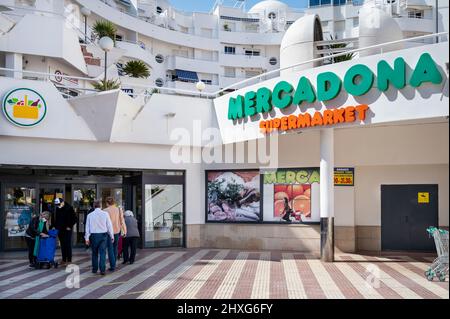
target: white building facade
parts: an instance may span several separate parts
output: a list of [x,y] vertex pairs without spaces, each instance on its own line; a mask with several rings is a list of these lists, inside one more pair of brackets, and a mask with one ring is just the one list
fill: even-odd
[[[20,249],[26,245],[22,237],[28,215],[51,208],[52,199],[61,195],[76,208],[79,220],[74,231],[74,244],[82,244],[84,217],[93,199],[113,196],[120,205],[135,212],[140,222],[142,247],[165,247],[170,246],[292,250],[318,253],[321,248],[321,227],[324,218],[333,217],[335,247],[345,251],[370,250],[430,250],[426,226],[448,227],[448,2],[435,9],[433,1],[421,0],[392,2],[336,3],[311,1],[308,8],[296,11],[280,1],[262,1],[247,11],[243,6],[227,6],[220,1],[209,13],[186,13],[176,10],[166,1],[89,1],[85,0],[27,1],[1,0],[0,5],[0,86],[3,113],[0,117],[0,186],[1,250]],[[310,82],[314,95],[320,90],[318,76],[331,73],[341,79],[340,90],[326,100],[310,100],[298,81],[303,77]],[[112,21],[117,28],[115,48],[108,52],[106,66],[103,52],[92,32],[93,25],[100,20]],[[120,69],[130,60],[142,60],[150,70],[149,78],[135,78],[125,75]],[[361,79],[345,81],[347,72],[361,69],[374,75],[367,89],[361,93]],[[97,93],[91,84],[104,78],[105,68],[107,78],[120,81],[120,89]],[[245,117],[230,118],[230,105],[240,97]],[[383,60],[392,70],[383,89],[378,69]],[[354,58],[337,63],[328,55],[350,51]],[[325,111],[354,107],[341,114],[343,120]],[[280,134],[264,135],[260,128],[275,127]],[[293,210],[293,215],[283,220],[284,203]],[[199,80],[206,84],[201,93],[196,89]],[[255,140],[270,144],[267,150]],[[395,206],[396,201],[406,210],[401,212]],[[394,28],[388,35],[384,28],[388,25]],[[333,170],[337,181],[329,183]],[[210,161],[211,153],[222,160]],[[296,117],[295,122],[288,123],[290,115]],[[425,77],[431,70],[434,78]]]

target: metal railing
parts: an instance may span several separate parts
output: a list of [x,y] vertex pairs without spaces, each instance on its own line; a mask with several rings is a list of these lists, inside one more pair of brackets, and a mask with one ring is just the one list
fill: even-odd
[[[270,76],[279,74],[279,72],[295,68],[307,64],[328,60],[332,58],[373,49],[380,49],[380,53],[383,53],[383,48],[395,44],[415,41],[427,39],[434,39],[448,35],[448,32],[441,32],[432,34],[409,38],[398,40],[370,46],[348,50],[344,52],[329,55],[305,61],[286,67],[277,69],[234,83],[215,92],[210,93],[206,92],[202,92],[180,89],[173,88],[133,84],[126,87],[131,87],[150,89],[171,92],[182,95],[199,96],[203,98],[214,98],[243,85],[255,81],[258,83],[266,79]],[[60,75],[42,72],[22,70],[6,68],[0,67],[0,71],[37,75],[49,79],[62,76]],[[89,78],[76,76],[64,75],[62,78],[78,80],[83,80],[89,82],[96,82],[99,80],[95,78]],[[93,89],[80,88],[76,87],[80,90],[91,91]],[[143,94],[136,94],[136,96],[140,96]]]

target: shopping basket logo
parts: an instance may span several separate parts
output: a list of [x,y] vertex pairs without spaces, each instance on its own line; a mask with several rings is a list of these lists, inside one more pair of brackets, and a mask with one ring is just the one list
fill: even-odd
[[47,111],[47,106],[45,101],[41,94],[31,89],[25,88],[19,88],[10,91],[4,96],[2,104],[2,109],[5,116],[11,123],[21,127],[31,127],[37,125],[45,118]]

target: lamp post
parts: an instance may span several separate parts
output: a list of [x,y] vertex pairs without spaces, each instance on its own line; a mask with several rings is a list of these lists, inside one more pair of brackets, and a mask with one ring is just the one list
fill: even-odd
[[[438,21],[439,11],[439,6],[438,8],[439,3],[438,0],[435,0],[435,19],[436,33],[440,32],[439,31],[439,25]],[[439,36],[436,36],[436,43],[440,42],[439,41]]]
[[101,48],[105,53],[105,58],[104,77],[104,84],[106,87],[107,73],[107,54],[114,46],[114,42],[110,37],[104,36],[99,41],[99,45]]
[[81,8],[81,13],[84,17],[84,28],[85,40],[85,44],[87,44],[87,19],[89,15],[90,17],[91,12],[88,8],[84,7]]
[[201,93],[205,88],[206,87],[205,83],[200,80],[196,83],[196,87],[197,89],[200,93],[200,97],[201,97]]

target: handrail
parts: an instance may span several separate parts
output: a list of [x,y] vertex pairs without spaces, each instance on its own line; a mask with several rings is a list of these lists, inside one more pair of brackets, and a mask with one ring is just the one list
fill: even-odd
[[245,80],[236,83],[226,87],[214,93],[217,96],[222,93],[239,85],[247,83],[257,79],[260,79],[265,76],[270,75],[306,64],[317,62],[340,56],[363,51],[376,48],[380,48],[394,44],[406,42],[413,40],[421,39],[434,38],[449,34],[446,32],[440,32],[431,34],[397,40],[360,48],[345,51],[345,52],[329,55],[322,57],[316,58],[291,65],[286,67],[273,70]]
[[[205,98],[218,96],[222,93],[237,86],[256,80],[261,81],[262,77],[270,75],[306,64],[326,60],[331,58],[376,48],[381,48],[389,45],[423,39],[434,38],[446,35],[448,35],[448,32],[440,32],[431,34],[408,38],[360,48],[349,50],[339,53],[329,55],[294,64],[286,67],[273,70],[235,83],[212,93],[204,92],[193,91],[181,89],[161,87],[145,86],[145,88],[155,88],[159,90],[170,91],[177,93],[193,95],[199,95]],[[18,73],[24,73],[47,76],[50,77],[60,77],[62,76],[48,73],[32,71],[12,69],[0,67],[0,71],[6,71]],[[74,79],[90,81],[98,81],[98,79],[64,75],[62,77],[69,79]],[[140,85],[132,85],[138,87]]]

